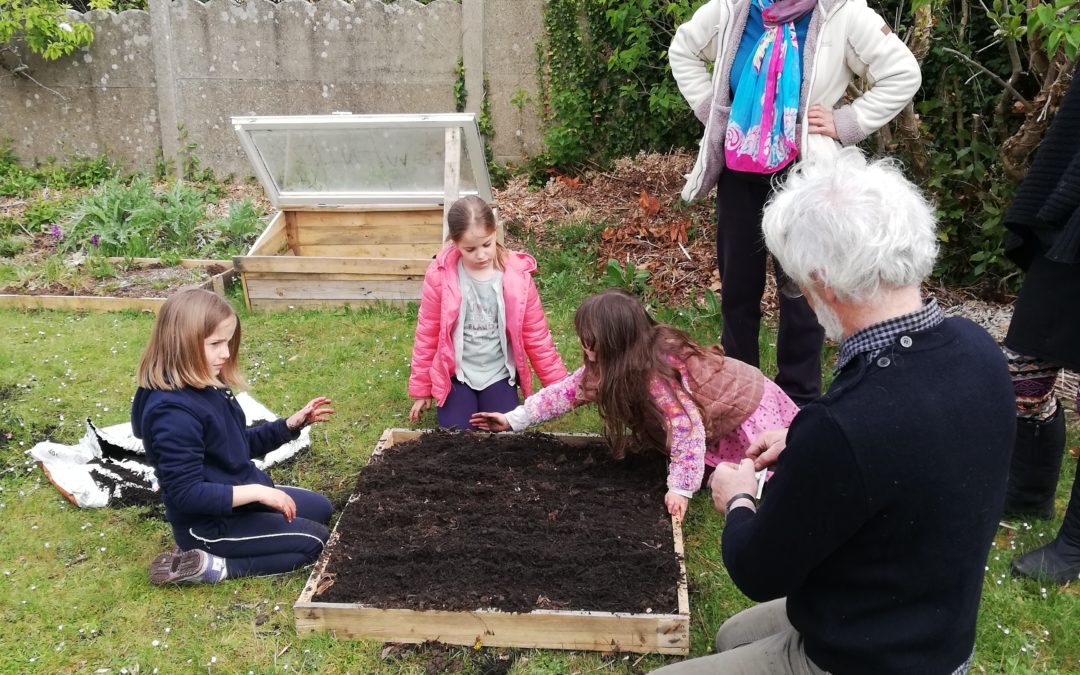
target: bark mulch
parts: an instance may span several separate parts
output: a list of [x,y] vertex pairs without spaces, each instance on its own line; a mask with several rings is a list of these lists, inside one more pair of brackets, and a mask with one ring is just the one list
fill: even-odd
[[619,462],[610,458],[606,442],[572,447],[549,435],[533,433],[496,435],[435,431],[409,442],[395,445],[360,472],[355,492],[338,524],[325,573],[313,601],[355,603],[384,608],[465,611],[489,609],[518,612],[547,609],[645,613],[677,613],[678,560],[674,551],[671,521],[664,508],[666,461],[660,453],[634,454]]

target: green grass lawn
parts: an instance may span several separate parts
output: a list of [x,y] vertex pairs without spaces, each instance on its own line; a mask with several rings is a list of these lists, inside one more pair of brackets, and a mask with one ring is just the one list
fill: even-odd
[[[61,497],[25,452],[43,438],[71,444],[83,435],[85,415],[104,425],[126,421],[135,384],[134,371],[153,322],[151,315],[0,311],[0,608],[0,673],[304,672],[351,673],[500,672],[541,673],[643,672],[668,662],[664,657],[520,650],[413,648],[385,649],[383,644],[296,636],[290,611],[307,577],[307,571],[272,578],[235,580],[216,586],[157,588],[147,582],[147,562],[172,542],[168,526],[145,511],[136,509],[77,509]],[[332,396],[338,411],[334,421],[314,428],[312,451],[271,472],[275,480],[324,491],[340,506],[384,428],[408,426],[406,385],[416,306],[400,309],[241,315],[243,342],[240,356],[254,396],[280,415],[290,413],[316,394]],[[1003,530],[988,560],[974,672],[1080,672],[1080,610],[1076,586],[1060,589],[1010,579],[1007,562],[1015,555],[1052,537],[1060,520],[1024,528],[1010,538]],[[685,528],[691,605],[693,655],[707,654],[715,629],[723,619],[750,604],[731,583],[722,565],[718,544],[722,523],[704,492],[693,501]],[[580,283],[565,293],[552,287],[543,289],[558,347],[572,369],[582,359],[570,325],[573,307],[584,291]],[[554,431],[597,431],[599,422],[593,410],[581,410],[543,428]],[[1059,491],[1059,506],[1064,508],[1076,463],[1067,460]],[[715,335],[714,325],[693,325],[699,336]],[[1069,445],[1077,445],[1075,416]],[[763,345],[768,349],[772,335],[763,331]],[[435,424],[431,413],[422,426]]]

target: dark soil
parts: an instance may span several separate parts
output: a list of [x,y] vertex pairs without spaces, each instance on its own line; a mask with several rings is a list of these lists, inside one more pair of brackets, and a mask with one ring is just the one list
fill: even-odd
[[520,612],[542,609],[676,613],[679,563],[674,552],[671,521],[664,507],[666,458],[658,453],[634,454],[621,461],[611,460],[605,442],[573,447],[545,434],[500,435],[432,432],[414,441],[394,446],[360,473],[353,499],[337,524],[338,541],[334,544],[314,601],[356,603],[379,607],[465,611],[488,608]]

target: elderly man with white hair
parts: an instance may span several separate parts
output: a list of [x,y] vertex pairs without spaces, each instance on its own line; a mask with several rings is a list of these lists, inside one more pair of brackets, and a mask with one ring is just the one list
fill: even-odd
[[[845,149],[835,161],[798,167],[767,206],[762,224],[767,245],[811,305],[828,335],[841,343],[835,377],[827,393],[801,410],[788,431],[768,432],[754,443],[743,463],[718,466],[711,481],[714,504],[727,517],[722,539],[723,559],[733,581],[750,598],[762,603],[729,618],[716,633],[716,654],[663,668],[665,673],[963,673],[974,652],[976,619],[987,555],[1002,510],[1014,426],[1013,393],[1005,361],[993,339],[980,327],[962,318],[946,318],[933,299],[922,299],[919,285],[931,271],[937,251],[933,208],[892,162],[868,162],[857,149]],[[776,469],[763,502],[756,504],[754,471],[768,466]]]

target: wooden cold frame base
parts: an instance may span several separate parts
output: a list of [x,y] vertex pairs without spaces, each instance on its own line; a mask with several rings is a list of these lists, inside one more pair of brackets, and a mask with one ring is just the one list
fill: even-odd
[[[538,610],[522,613],[479,610],[466,612],[375,608],[356,603],[320,603],[312,600],[325,571],[331,550],[339,535],[336,529],[293,608],[298,634],[329,633],[339,638],[379,640],[386,642],[420,643],[431,640],[449,644],[477,647],[490,646],[686,655],[689,651],[689,607],[681,527],[673,518],[674,550],[679,559],[678,614],[642,614],[576,611]],[[417,438],[423,431],[404,429],[386,429],[373,453],[372,459],[394,444]],[[599,437],[592,434],[554,434],[559,440],[571,444],[589,443]]]
[[420,299],[424,274],[432,259],[443,247],[443,207],[439,205],[415,205],[411,206],[370,206],[336,210],[311,208],[280,211],[274,217],[246,255],[233,257],[243,283],[245,303],[252,310],[275,310],[360,306],[378,303],[402,304]]

